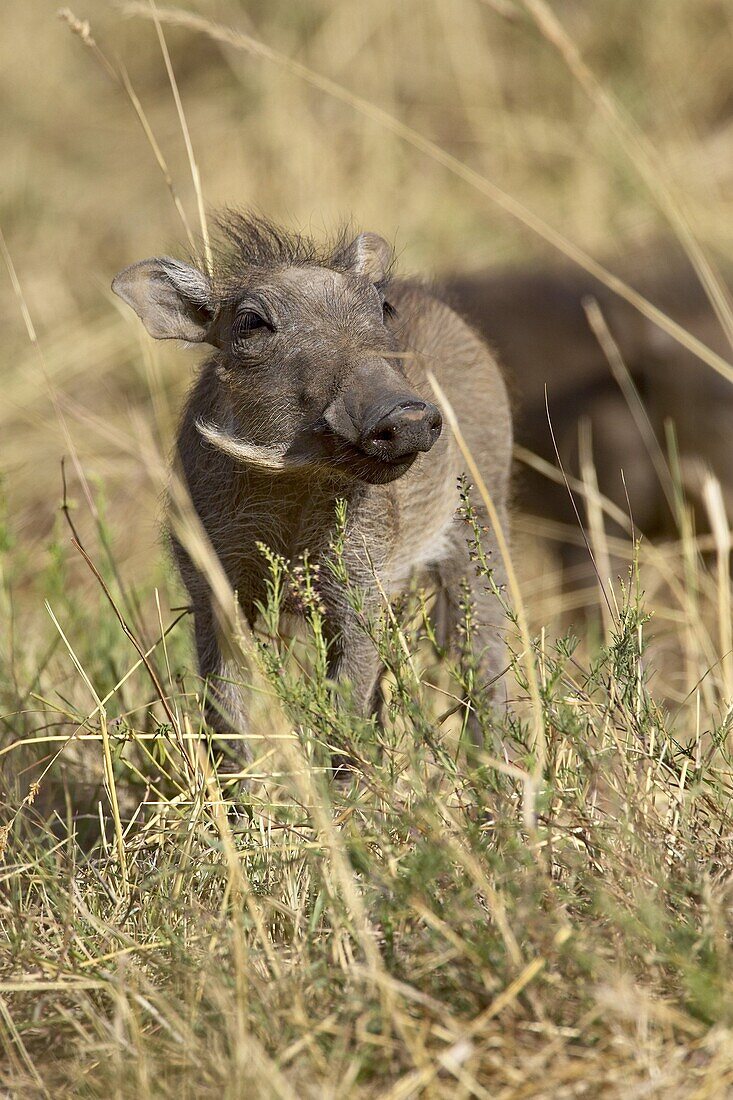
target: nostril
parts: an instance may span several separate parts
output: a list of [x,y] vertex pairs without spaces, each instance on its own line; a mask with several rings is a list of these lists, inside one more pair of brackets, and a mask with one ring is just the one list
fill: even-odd
[[426,426],[431,437],[435,439],[441,432],[443,424],[442,416],[440,412],[437,408],[433,408],[426,419]]
[[395,434],[395,430],[394,426],[387,426],[373,433],[371,438],[376,442],[389,442],[393,440]]

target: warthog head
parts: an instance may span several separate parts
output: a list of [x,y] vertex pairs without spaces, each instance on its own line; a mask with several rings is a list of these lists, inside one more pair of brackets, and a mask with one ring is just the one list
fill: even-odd
[[277,471],[306,467],[334,472],[371,483],[389,482],[405,473],[419,453],[429,451],[441,433],[442,421],[438,408],[413,391],[407,380],[394,331],[396,323],[388,295],[391,249],[381,237],[365,232],[321,255],[307,238],[284,235],[268,223],[230,213],[219,222],[227,245],[217,256],[214,276],[168,257],[143,260],[122,271],[112,283],[113,290],[135,310],[153,338],[207,343],[217,349],[211,361],[212,394],[210,419],[199,421],[198,430],[213,444],[245,464]]

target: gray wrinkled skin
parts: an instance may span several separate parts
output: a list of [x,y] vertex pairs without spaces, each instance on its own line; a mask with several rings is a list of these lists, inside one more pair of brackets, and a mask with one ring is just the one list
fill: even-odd
[[[194,269],[167,259],[143,261],[118,275],[112,286],[138,313],[153,336],[210,343],[215,350],[203,366],[183,412],[177,442],[178,459],[196,511],[250,625],[255,623],[257,601],[265,602],[266,563],[256,544],[261,541],[294,563],[306,550],[312,563],[320,563],[319,590],[325,612],[332,678],[350,680],[353,702],[365,717],[376,712],[381,667],[377,653],[356,619],[341,587],[324,565],[335,530],[335,501],[347,500],[345,559],[351,582],[366,591],[368,606],[377,613],[383,603],[371,567],[391,598],[404,593],[414,573],[436,580],[443,591],[444,627],[449,638],[455,625],[460,582],[465,576],[475,601],[482,681],[487,684],[505,668],[501,608],[469,563],[466,524],[457,517],[457,480],[465,467],[450,431],[441,431],[427,372],[432,370],[451,402],[505,525],[513,429],[505,386],[495,360],[481,339],[443,302],[417,285],[388,277],[389,249],[382,239],[367,233],[320,255],[310,241],[285,237],[271,226],[239,217],[232,232],[220,275],[211,280]],[[199,668],[213,697],[208,719],[218,733],[247,732],[247,698],[231,681],[241,680],[216,621],[207,581],[174,539],[175,558],[193,603]],[[394,406],[401,417],[396,439],[384,443],[369,425]],[[486,543],[499,585],[504,582],[503,567],[491,532]],[[423,402],[430,424],[416,437],[410,422],[423,415]],[[268,323],[248,328],[253,310]]]

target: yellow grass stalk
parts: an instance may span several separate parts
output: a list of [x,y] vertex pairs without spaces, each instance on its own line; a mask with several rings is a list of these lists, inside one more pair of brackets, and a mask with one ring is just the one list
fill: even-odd
[[45,601],[45,606],[76,668],[94,699],[100,722],[100,730],[102,737],[104,769],[108,793],[112,811],[116,841],[117,854],[124,886],[128,889],[128,873],[124,839],[108,731],[106,709],[62,628],[48,601]]
[[603,619],[605,636],[607,643],[611,640],[614,618],[611,607],[607,600],[606,583],[612,591],[611,570],[611,560],[603,517],[603,512],[598,502],[599,494],[596,471],[593,459],[591,425],[587,419],[582,419],[579,428],[579,454],[582,479],[589,489],[587,497],[587,514],[589,538],[597,571],[601,597],[599,601]]
[[166,161],[141,103],[126,71],[123,67],[116,69],[98,45],[91,33],[89,21],[78,19],[68,7],[59,11],[59,16],[69,28],[93,54],[110,78],[123,89],[140,123],[168,189],[186,234],[190,247],[195,250],[195,241],[185,212]]
[[173,96],[185,145],[196,199],[203,242],[207,272],[211,274],[213,270],[213,262],[199,169],[194,152],[190,133],[168,49],[154,0],[149,0],[150,7]]
[[[5,1031],[12,1039],[12,1043],[2,1042],[11,1063],[17,1063],[16,1051],[18,1051],[21,1059],[34,1081],[39,1092],[44,1096],[50,1098],[50,1094],[43,1082],[37,1070],[20,1033],[17,1028],[4,998],[0,997],[0,1017],[4,1021],[5,1027],[0,1032]],[[3,988],[8,988],[4,984]]]
[[731,602],[730,564],[731,552],[731,535],[720,481],[710,472],[703,482],[703,497],[715,540],[717,563],[717,605],[719,638],[723,684],[726,704],[730,704],[733,699],[733,624]]
[[618,346],[609,329],[596,298],[588,297],[583,300],[583,306],[591,328],[607,360],[612,373],[624,397],[645,445],[673,515],[676,510],[674,491],[669,465],[655,433],[645,406]]
[[0,227],[0,252],[6,265],[14,292],[18,303],[29,340],[34,347],[38,346],[36,331],[28,309],[11,255],[8,249],[2,229]]

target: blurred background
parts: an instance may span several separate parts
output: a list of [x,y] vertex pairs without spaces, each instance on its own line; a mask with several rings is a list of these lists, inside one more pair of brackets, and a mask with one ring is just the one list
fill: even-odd
[[[69,509],[82,536],[95,548],[101,526],[121,582],[150,594],[154,585],[172,586],[158,532],[163,469],[178,410],[201,353],[151,342],[108,288],[115,272],[138,258],[188,248],[186,221],[196,240],[201,229],[185,140],[152,11],[87,0],[64,21],[48,0],[25,0],[4,9],[0,53],[2,156],[0,160],[0,223],[19,288],[2,266],[0,374],[0,470],[8,612],[12,615],[11,658],[21,638],[29,670],[48,639],[41,595],[92,591],[95,583],[72,550],[63,513],[61,460],[65,455]],[[634,279],[625,257],[669,232],[659,206],[603,111],[584,91],[523,3],[508,0],[269,0],[188,0],[187,11],[253,37],[405,123],[515,198],[578,246]],[[532,267],[553,259],[553,249],[475,188],[350,104],[313,86],[289,67],[213,39],[201,28],[172,26],[160,5],[161,20],[208,211],[226,204],[252,207],[277,220],[320,234],[348,220],[396,241],[401,270],[429,276],[512,263]],[[683,203],[702,245],[723,256],[733,248],[733,10],[726,0],[555,0],[553,10],[603,87],[651,140],[659,173]],[[541,624],[555,609],[559,573],[524,563],[533,621]]]

